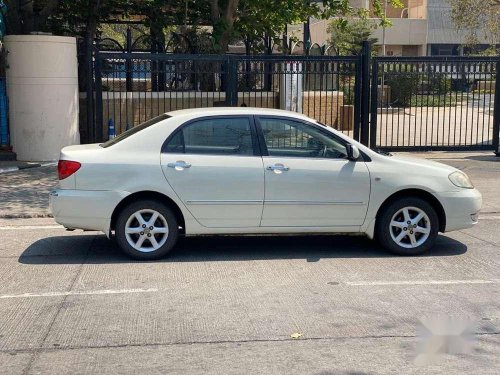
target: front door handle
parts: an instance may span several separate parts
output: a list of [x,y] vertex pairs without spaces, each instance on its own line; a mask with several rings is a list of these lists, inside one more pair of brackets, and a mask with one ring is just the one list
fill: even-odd
[[180,171],[191,167],[191,164],[184,161],[177,161],[174,163],[175,162],[169,163],[168,162],[167,167],[173,168]]
[[276,163],[276,164],[268,166],[267,165],[267,170],[275,172],[277,174],[279,174],[283,172],[289,171],[290,168],[280,163]]

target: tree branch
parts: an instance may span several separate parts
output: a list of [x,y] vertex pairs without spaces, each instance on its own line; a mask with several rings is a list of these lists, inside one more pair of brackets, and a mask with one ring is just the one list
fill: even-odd
[[57,7],[58,7],[60,0],[48,0],[46,5],[39,13],[40,18],[44,20],[48,18],[49,16],[53,14]]

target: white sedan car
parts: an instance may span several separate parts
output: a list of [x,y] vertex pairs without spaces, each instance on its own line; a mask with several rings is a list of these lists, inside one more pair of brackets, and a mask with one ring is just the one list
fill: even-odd
[[62,149],[58,168],[60,187],[50,194],[50,206],[56,221],[70,229],[99,230],[114,238],[127,254],[140,259],[154,259],[164,256],[174,247],[179,235],[330,233],[364,234],[379,241],[382,246],[395,253],[409,255],[423,253],[431,248],[439,232],[446,232],[470,227],[477,223],[482,198],[465,173],[449,166],[424,160],[386,155],[375,152],[339,132],[303,115],[286,111],[250,108],[204,108],[170,112],[143,123],[105,143],[70,146]]

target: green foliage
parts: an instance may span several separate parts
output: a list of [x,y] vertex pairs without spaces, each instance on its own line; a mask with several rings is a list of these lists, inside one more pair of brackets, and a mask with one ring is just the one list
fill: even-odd
[[354,77],[352,80],[348,82],[342,83],[341,84],[340,88],[343,93],[343,104],[346,105],[354,105],[355,99],[355,92]]
[[500,55],[500,48],[495,45],[492,45],[488,47],[489,48],[479,50],[476,48],[472,47],[470,51],[467,55],[472,56],[488,56],[486,57],[496,56]]
[[385,73],[384,80],[384,85],[388,85],[391,89],[390,94],[391,105],[405,107],[409,106],[411,103],[412,96],[416,94],[419,87],[419,77],[417,72],[408,71],[404,68],[399,71],[390,71],[389,73]]
[[466,44],[470,46],[476,45],[480,43],[480,39],[484,38],[487,42],[493,46],[500,43],[500,3],[496,0],[447,0],[451,7],[451,17],[456,29],[465,31],[466,35]]
[[441,74],[437,73],[437,74],[432,75],[428,81],[428,91],[438,94],[445,94],[450,92],[452,84],[451,79],[447,78],[446,75]]
[[[254,47],[260,45],[264,36],[276,41],[281,38],[287,24],[299,24],[305,22],[308,18],[327,19],[338,17],[366,16],[366,11],[352,8],[347,0],[325,0],[319,1],[287,0],[123,0],[35,0],[22,2],[23,6],[32,8],[31,15],[43,15],[44,18],[39,17],[37,22],[32,23],[37,30],[48,31],[58,35],[82,35],[90,29],[92,35],[104,22],[115,19],[128,19],[132,17],[143,20],[147,28],[153,29],[153,37],[160,37],[165,34],[165,27],[176,27],[189,38],[190,29],[199,31],[201,26],[211,26],[211,47],[204,43],[203,48],[215,52],[225,52],[233,39],[246,40]],[[20,11],[14,11],[20,2],[16,0],[8,0],[12,7],[12,18],[20,25],[26,23]],[[376,16],[384,22],[382,6],[383,0],[370,0]],[[391,5],[403,7],[400,0],[389,0]],[[113,30],[103,27],[103,31],[109,35],[113,34]],[[122,37],[116,34],[117,39]]]
[[27,1],[11,0],[5,0],[5,5],[7,6],[6,19],[6,28],[7,34],[28,34],[34,31],[41,31],[41,26],[45,25],[48,19],[56,10],[59,4],[63,0],[31,0]]
[[54,13],[49,17],[48,22],[44,25],[40,25],[40,29],[60,35],[83,36],[89,25],[94,25],[97,27],[100,23],[112,19],[128,18],[132,10],[132,0],[73,0],[71,1],[59,1],[59,4]]
[[253,91],[257,90],[257,88],[260,82],[260,78],[261,74],[260,75],[258,71],[247,71],[249,72],[244,72],[239,74],[238,77],[238,90],[241,91]]
[[486,90],[482,89],[480,90],[473,90],[472,93],[475,94],[495,94],[495,90]]
[[368,19],[360,18],[358,19],[349,19],[351,20],[337,19],[333,20],[329,26],[328,31],[331,35],[330,42],[336,49],[339,55],[356,55],[360,53],[362,49],[362,45],[363,41],[370,41],[374,43],[378,40],[370,36],[376,28],[376,25]]
[[444,95],[418,95],[412,96],[410,100],[408,105],[414,107],[448,107],[453,106],[461,103],[461,97],[453,94],[446,94]]

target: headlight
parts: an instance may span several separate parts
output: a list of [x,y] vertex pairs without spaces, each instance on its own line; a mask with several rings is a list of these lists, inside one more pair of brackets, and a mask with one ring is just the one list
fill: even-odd
[[464,173],[459,171],[458,171],[451,173],[448,177],[449,179],[455,186],[463,188],[473,189],[474,187],[471,181],[468,176]]

